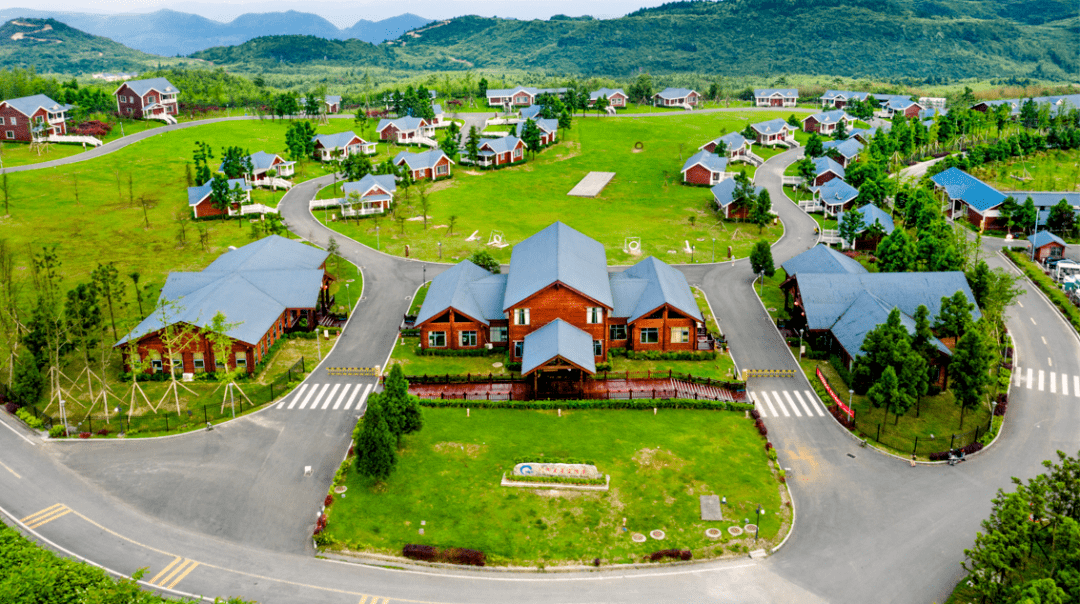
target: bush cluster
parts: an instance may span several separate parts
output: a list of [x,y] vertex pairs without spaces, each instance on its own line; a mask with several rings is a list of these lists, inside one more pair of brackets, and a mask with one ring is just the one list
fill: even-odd
[[316,526],[314,530],[314,535],[318,535],[324,531],[326,527],[328,518],[325,513],[321,513],[317,521]]
[[420,329],[416,328],[411,329],[400,329],[400,337],[419,337],[420,333]]
[[590,478],[572,477],[517,475],[507,474],[506,479],[512,482],[545,483],[578,485],[601,486],[606,484],[606,478]]
[[80,123],[70,130],[73,135],[79,135],[92,136],[100,138],[108,135],[112,128],[112,124],[98,120],[89,120]]
[[[981,450],[984,445],[979,442],[973,442],[956,450],[962,452],[966,455],[972,454]],[[929,461],[940,461],[948,459],[949,451],[940,451],[936,452],[929,453]]]
[[16,409],[16,415],[33,430],[41,430],[44,426],[42,420],[38,418],[30,411],[26,407]]
[[762,419],[757,419],[755,422],[755,426],[759,432],[763,436],[767,436],[768,431]]
[[478,566],[486,566],[486,557],[484,553],[478,550],[465,548],[449,548],[441,549],[433,546],[414,544],[406,544],[403,548],[403,556],[411,559],[432,562],[443,562],[455,564]]
[[427,407],[438,408],[516,409],[534,410],[539,409],[625,409],[650,410],[654,408],[661,409],[681,409],[743,411],[754,409],[753,403],[748,403],[686,399],[639,399],[629,400],[625,399],[567,400],[552,401],[546,400],[518,401],[451,400],[421,399],[420,404]]
[[629,360],[644,360],[649,361],[672,360],[688,360],[692,361],[715,360],[717,357],[717,352],[713,351],[654,351],[650,350],[644,351],[640,351],[626,350],[626,358]]
[[500,349],[495,349],[489,350],[484,347],[473,349],[461,349],[457,350],[451,349],[434,349],[436,348],[421,349],[417,352],[421,356],[461,357],[478,357],[496,355],[494,354],[502,355],[505,353]]
[[646,556],[647,559],[655,562],[667,558],[687,561],[692,559],[692,553],[690,550],[666,549],[654,552]]

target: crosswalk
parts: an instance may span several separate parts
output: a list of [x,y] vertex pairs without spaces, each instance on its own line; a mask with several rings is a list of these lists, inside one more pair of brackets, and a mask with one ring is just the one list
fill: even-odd
[[1039,369],[1016,367],[1013,372],[1014,385],[1041,392],[1048,392],[1052,394],[1071,395],[1080,398],[1080,375],[1072,375]]
[[749,392],[754,401],[756,408],[763,417],[784,417],[805,418],[824,417],[826,413],[822,405],[810,391],[786,390],[781,391],[773,390],[757,390]]
[[295,391],[275,405],[275,409],[296,410],[361,410],[374,384],[352,384],[348,383],[324,384],[314,384],[304,383]]

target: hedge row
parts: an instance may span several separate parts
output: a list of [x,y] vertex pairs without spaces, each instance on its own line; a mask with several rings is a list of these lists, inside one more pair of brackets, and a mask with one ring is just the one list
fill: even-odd
[[626,350],[626,358],[629,360],[645,360],[649,361],[672,360],[688,360],[692,361],[713,360],[717,359],[717,353],[713,351],[700,352],[696,351],[640,351]]
[[662,409],[725,410],[730,411],[747,411],[755,409],[753,403],[684,399],[632,399],[555,400],[510,401],[420,399],[420,404],[425,407],[438,408],[518,409],[583,409],[628,409],[647,410],[655,408]]
[[506,355],[502,349],[495,349],[489,350],[484,347],[473,349],[440,349],[432,348],[422,349],[417,353],[421,356],[461,357],[477,357],[498,355],[502,356]]
[[547,476],[519,475],[515,475],[507,474],[506,479],[511,482],[538,483],[563,484],[579,485],[600,486],[607,484],[606,479],[602,478],[587,478],[569,477]]
[[406,544],[403,548],[403,556],[407,558],[432,562],[442,562],[478,566],[486,566],[486,557],[484,553],[478,550],[463,548],[451,548],[441,549],[433,546],[414,544]]
[[514,459],[513,464],[516,465],[522,463],[546,463],[550,464],[554,463],[569,464],[595,465],[595,461],[591,460],[570,457],[552,458],[541,458],[537,456],[520,456]]
[[1036,284],[1063,313],[1075,329],[1080,331],[1080,310],[1058,286],[1051,278],[1046,275],[1025,257],[1011,250],[1004,250],[1010,259],[1023,271],[1028,278]]
[[646,558],[651,561],[658,561],[664,558],[669,558],[687,561],[692,559],[692,552],[689,550],[668,549],[664,550],[660,550],[647,555]]

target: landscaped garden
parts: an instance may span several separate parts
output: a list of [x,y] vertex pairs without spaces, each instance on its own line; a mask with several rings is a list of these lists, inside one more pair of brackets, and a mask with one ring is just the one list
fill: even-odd
[[[489,564],[547,566],[598,561],[600,565],[641,562],[647,554],[666,549],[690,550],[695,559],[744,554],[749,550],[776,545],[790,529],[791,515],[785,485],[779,483],[758,431],[742,412],[662,409],[659,413],[634,410],[534,410],[425,408],[423,430],[403,437],[396,468],[387,480],[378,482],[359,476],[351,462],[341,482],[348,491],[332,500],[327,528],[316,538],[330,548],[400,555],[406,543],[482,550]],[[500,487],[500,481],[518,460],[556,460],[569,458],[590,461],[611,478],[609,492]],[[699,496],[725,496],[724,521],[701,521]],[[761,505],[760,540],[745,532],[736,539],[727,529],[757,522],[757,507]],[[655,530],[663,531],[663,537],[634,542],[633,535],[648,535]],[[711,528],[720,529],[720,537],[711,540],[704,532]]]

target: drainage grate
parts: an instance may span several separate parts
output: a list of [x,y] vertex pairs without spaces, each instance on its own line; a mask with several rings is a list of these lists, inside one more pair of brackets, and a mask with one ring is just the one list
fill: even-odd
[[848,453],[847,456],[854,459],[856,456],[854,454]]

